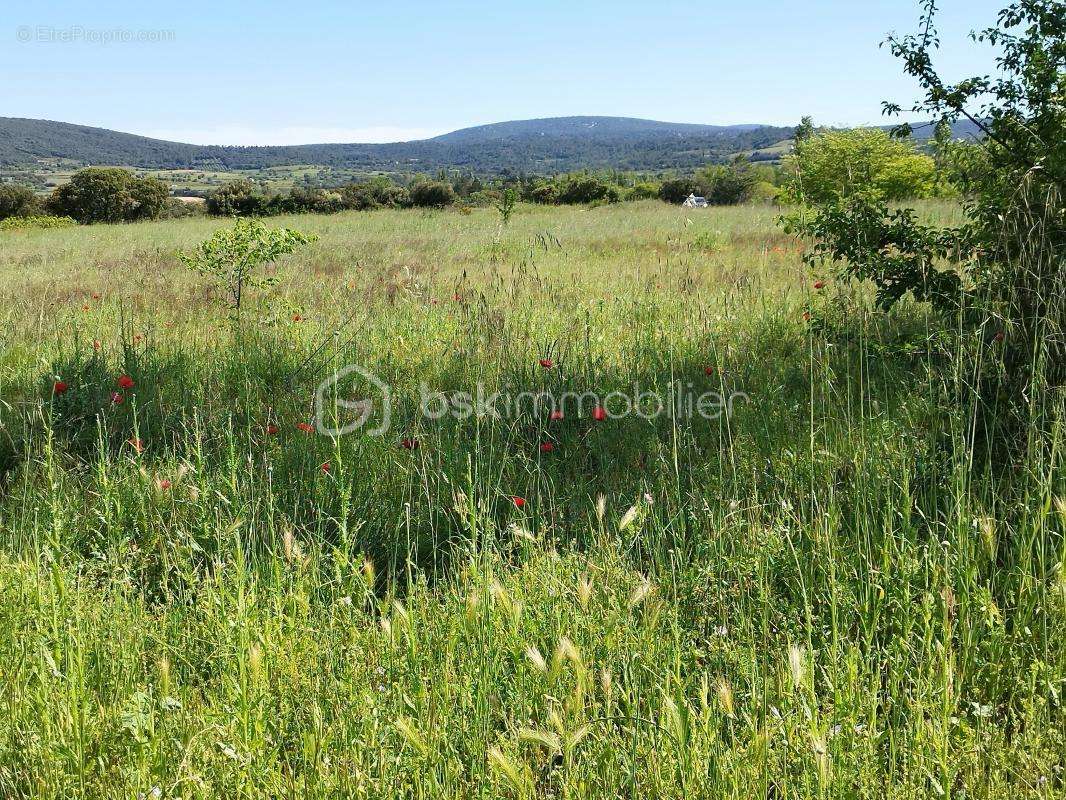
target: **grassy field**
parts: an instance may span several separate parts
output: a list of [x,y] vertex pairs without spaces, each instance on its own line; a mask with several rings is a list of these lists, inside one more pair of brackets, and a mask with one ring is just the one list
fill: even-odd
[[[591,209],[523,207],[503,229],[495,212],[388,211],[271,219],[319,238],[276,266],[277,285],[254,294],[236,334],[209,283],[183,269],[175,257],[225,223],[212,219],[0,233],[0,797],[50,797],[1009,798],[1063,796],[1066,475],[1058,426],[1051,454],[989,469],[975,466],[973,400],[964,388],[996,365],[995,345],[959,338],[917,304],[877,313],[862,288],[818,281],[801,263],[803,243],[781,233],[772,207],[684,210],[651,201]],[[529,405],[510,413],[426,418],[419,405],[435,392],[477,392],[713,394],[738,398],[727,415],[593,413],[566,408],[562,420]],[[390,387],[391,423],[384,436],[311,434],[316,386],[350,363],[371,371]],[[957,220],[954,205],[928,204],[924,216]]]

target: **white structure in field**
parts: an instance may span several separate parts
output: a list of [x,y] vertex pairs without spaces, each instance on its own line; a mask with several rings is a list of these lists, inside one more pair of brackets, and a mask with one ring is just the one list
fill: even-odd
[[705,208],[709,206],[706,198],[690,194],[682,204],[686,208]]

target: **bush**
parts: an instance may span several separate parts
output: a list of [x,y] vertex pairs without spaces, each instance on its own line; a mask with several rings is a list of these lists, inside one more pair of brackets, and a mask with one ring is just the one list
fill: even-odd
[[567,179],[559,189],[557,202],[565,204],[581,204],[597,202],[604,202],[612,203],[620,201],[620,192],[618,188],[602,179],[592,176],[578,176]]
[[160,215],[160,219],[178,219],[204,215],[206,210],[204,202],[196,201],[188,201],[175,197],[170,197],[165,203]]
[[758,177],[742,155],[728,165],[717,165],[706,168],[702,173],[700,182],[703,195],[711,205],[735,205],[750,200]]
[[456,198],[455,192],[450,184],[439,181],[424,181],[413,186],[410,191],[410,201],[416,207],[422,207],[443,208],[453,203]]
[[128,222],[158,218],[170,193],[167,185],[153,177],[138,177],[127,169],[91,167],[76,172],[69,182],[55,189],[48,201],[48,208],[55,215],[68,216],[83,224]]
[[31,188],[15,184],[0,185],[0,221],[12,217],[28,217],[40,215],[42,205],[40,200]]
[[63,228],[77,225],[76,221],[69,217],[64,217],[41,215],[43,216],[10,217],[0,222],[0,230],[43,229]]
[[658,197],[665,202],[673,204],[681,204],[691,194],[699,193],[700,188],[692,178],[673,178],[663,182],[659,188]]
[[209,214],[219,216],[260,216],[270,213],[271,200],[253,183],[246,179],[238,179],[225,184],[210,195],[207,200],[207,210]]
[[934,194],[937,181],[936,166],[932,158],[917,152],[912,142],[891,138],[888,133],[878,129],[856,129],[844,131],[827,131],[796,142],[794,153],[786,157],[785,161],[792,174],[789,193],[793,199],[819,203],[827,203],[860,195],[887,201],[924,197]]
[[530,193],[530,199],[534,202],[542,204],[556,204],[559,200],[559,194],[558,189],[554,183],[542,183],[533,187]]
[[278,210],[287,213],[334,213],[345,208],[344,200],[341,194],[319,188],[312,188],[294,187],[288,195],[277,200]]
[[636,184],[627,190],[625,200],[640,200],[657,198],[659,195],[660,185],[648,182],[642,182]]
[[380,208],[394,208],[407,207],[411,205],[410,193],[403,187],[395,185],[385,177],[377,177],[367,182],[361,183],[353,183],[345,186],[340,190],[343,204],[345,208],[356,210],[364,210]]

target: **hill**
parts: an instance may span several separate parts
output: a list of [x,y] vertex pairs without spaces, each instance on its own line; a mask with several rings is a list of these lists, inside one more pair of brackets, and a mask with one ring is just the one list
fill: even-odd
[[723,126],[692,125],[613,117],[571,117],[507,122],[464,129],[427,140],[382,144],[314,144],[290,146],[228,146],[198,145],[166,141],[104,129],[45,120],[0,117],[0,165],[29,166],[43,159],[63,159],[84,165],[105,164],[154,169],[252,169],[303,164],[350,169],[401,171],[432,171],[451,167],[488,175],[515,172],[549,173],[582,169],[619,169],[656,170],[693,168],[738,152],[767,146],[790,135],[790,128],[757,125]]
[[[754,153],[756,159],[777,159],[786,148],[793,128],[752,124],[725,126],[674,123],[632,118],[580,116],[503,122],[466,128],[425,140],[379,144],[354,143],[281,146],[217,146],[172,142],[105,129],[46,120],[0,117],[0,166],[9,168],[30,167],[46,160],[61,160],[74,167],[89,165],[118,165],[146,169],[251,170],[302,165],[371,172],[434,172],[441,169],[457,169],[483,175],[526,173],[550,174],[585,169],[608,169],[649,171],[690,170],[741,152]],[[967,123],[956,127],[957,136],[971,136],[976,129]],[[916,139],[931,136],[931,126],[915,126]]]

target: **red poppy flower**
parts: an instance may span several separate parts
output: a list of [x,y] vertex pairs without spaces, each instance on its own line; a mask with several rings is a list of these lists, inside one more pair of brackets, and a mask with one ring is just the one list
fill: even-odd
[[813,285],[814,289],[820,290],[826,286],[826,282],[822,280],[818,280]]
[[551,442],[545,442],[540,445],[540,451],[543,453],[550,453],[554,451],[554,444]]
[[298,322],[302,321],[303,317],[298,313],[296,313],[292,315],[292,319],[294,322]]
[[810,312],[804,312],[803,315],[803,320],[807,322],[811,321],[811,316]]
[[124,397],[121,393],[117,392],[112,392],[110,396],[111,402],[116,405],[124,402]]
[[564,418],[564,412],[561,410],[553,410],[550,415],[550,419],[554,421],[563,420]]
[[314,432],[314,428],[311,424],[304,422],[300,422],[295,425],[299,430],[306,433],[310,433]]
[[53,393],[56,395],[61,395],[69,389],[69,385],[65,382],[61,380],[55,380],[53,387]]
[[457,293],[456,292],[453,296],[453,301],[458,302],[460,302],[462,299],[461,295]]
[[119,376],[116,382],[120,388],[128,390],[135,386],[135,381],[128,375],[124,374]]
[[598,406],[594,408],[592,416],[597,421],[603,421],[607,419],[607,412],[602,406]]
[[130,444],[134,451],[139,454],[143,452],[144,448],[143,442],[138,438],[132,437],[126,441]]
[[714,368],[711,366],[705,366],[703,371],[705,375],[710,376],[714,374]]
[[97,300],[101,299],[101,295],[99,292],[95,292],[93,293],[92,294],[92,299]]
[[330,462],[327,461],[322,464],[320,468],[322,472],[327,474],[330,472],[331,466]]
[[272,436],[277,434],[279,432],[279,428],[273,424],[268,424],[265,429],[267,434]]
[[414,438],[403,438],[400,444],[404,449],[411,450],[417,449],[419,447],[419,443],[418,439]]
[[135,344],[140,343],[143,338],[143,336],[139,333],[134,335],[133,340]]
[[510,499],[513,504],[516,508],[522,508],[526,503],[525,498],[518,496],[511,496]]
[[92,344],[94,351],[98,351],[101,349],[102,345],[99,339],[94,339]]
[[553,367],[554,363],[552,359],[549,358],[539,359],[539,363],[542,368],[549,369]]
[[994,335],[994,341],[998,343],[1004,341],[1005,335],[1001,330]]
[[90,308],[88,304],[84,304],[82,308],[83,312],[87,312],[91,309]]
[[171,489],[172,483],[169,479],[165,479],[165,478],[158,481],[159,489],[165,491]]

